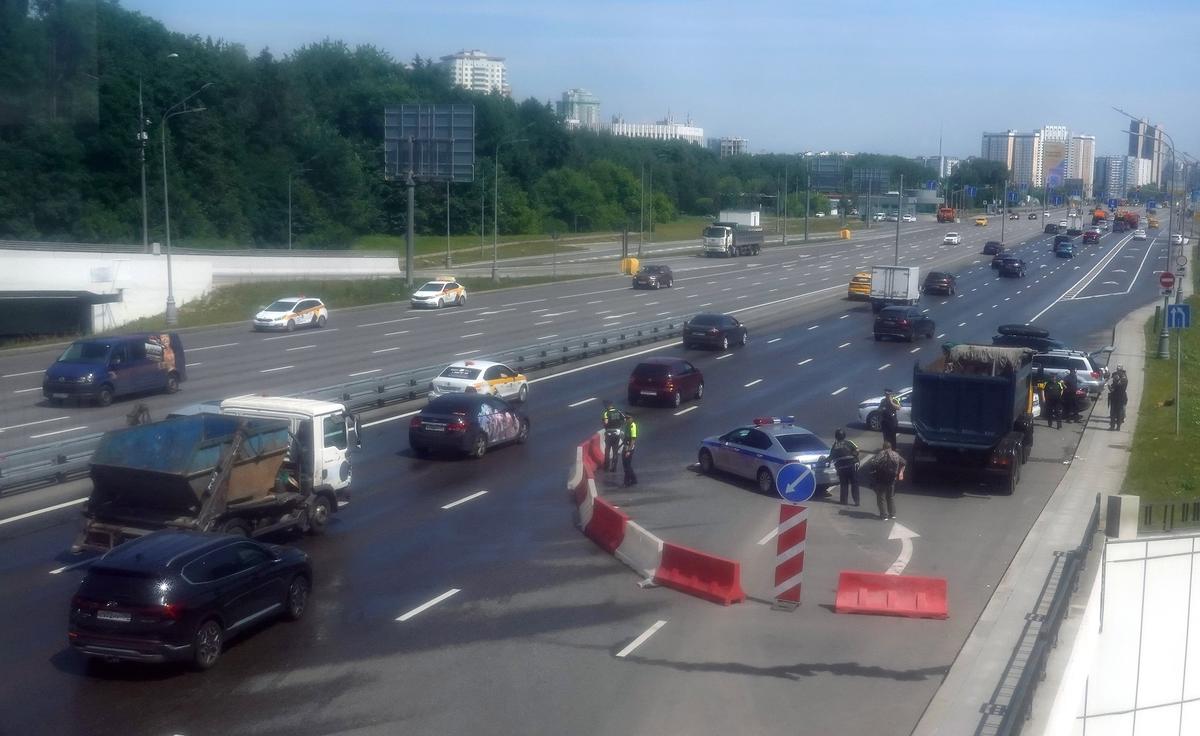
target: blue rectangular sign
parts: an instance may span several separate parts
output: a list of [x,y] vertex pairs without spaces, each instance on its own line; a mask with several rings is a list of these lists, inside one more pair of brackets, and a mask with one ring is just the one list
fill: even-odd
[[1184,329],[1190,327],[1190,304],[1169,304],[1167,307],[1167,326],[1171,329]]

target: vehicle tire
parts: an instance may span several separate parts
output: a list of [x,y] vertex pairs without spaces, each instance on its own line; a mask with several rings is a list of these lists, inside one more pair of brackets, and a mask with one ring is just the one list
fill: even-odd
[[200,624],[193,636],[193,642],[192,663],[195,668],[202,671],[210,669],[217,663],[223,648],[223,628],[217,620],[210,618]]
[[303,575],[296,575],[289,584],[284,603],[284,617],[291,621],[297,621],[302,618],[307,609],[311,586],[309,580]]
[[951,288],[948,292],[948,296],[955,296],[956,294],[956,290],[955,288]]
[[250,537],[249,527],[245,521],[238,519],[228,519],[218,526],[217,531],[221,533],[244,537]]
[[627,394],[627,403],[631,406],[635,406],[637,403],[639,397],[635,394]]
[[911,331],[907,336],[906,340],[911,343],[915,341],[916,335],[915,336],[915,331]]
[[744,331],[743,332],[740,339],[740,345],[744,347],[748,341],[748,332]]
[[685,341],[684,341],[682,345],[682,346],[684,350],[689,350],[694,348],[693,344],[689,342]]
[[294,331],[295,327],[295,320],[289,320],[286,325],[286,331],[290,333]]
[[1015,491],[1020,481],[1021,469],[1021,464],[1016,456],[1010,459],[1010,471],[1001,489],[1002,495],[1012,495]]
[[466,307],[466,298],[465,294],[459,294],[456,304],[460,307]]
[[179,388],[179,384],[178,375],[174,372],[168,373],[165,391],[168,394],[173,394],[178,392]]
[[307,511],[307,530],[310,535],[318,535],[324,533],[328,525],[334,509],[329,498],[324,495],[317,495],[312,501]]
[[315,323],[316,328],[320,329],[325,327],[328,318],[324,315],[320,315],[317,319]]
[[95,399],[97,405],[103,407],[107,407],[111,405],[113,400],[113,395],[112,386],[106,385],[102,386]]
[[529,437],[529,421],[526,419],[522,419],[521,422],[520,427],[516,441],[517,444],[525,444]]
[[763,494],[774,494],[776,489],[774,477],[767,468],[760,468],[756,476],[758,488]]
[[444,301],[443,299],[439,297],[436,306],[439,310],[440,309],[444,307]]
[[703,396],[705,387],[703,383],[700,383],[697,389],[694,398],[699,401]]
[[729,347],[729,340],[727,336],[722,336],[721,348],[726,351]]
[[882,431],[882,419],[879,412],[873,412],[868,415],[866,422],[867,428],[873,431]]
[[674,407],[679,407],[682,402],[682,395],[677,391],[671,396],[671,402]]
[[705,474],[710,474],[714,471],[715,465],[710,451],[706,449],[701,449],[698,455],[698,462],[700,471]]
[[486,454],[487,448],[487,435],[482,431],[478,431],[474,437],[468,452],[469,456],[476,459],[482,458]]
[[668,285],[667,283],[668,288],[673,288],[674,284],[673,280],[673,276],[670,280],[669,278]]
[[516,399],[518,403],[525,403],[528,398],[528,390],[527,385],[522,385],[518,392]]

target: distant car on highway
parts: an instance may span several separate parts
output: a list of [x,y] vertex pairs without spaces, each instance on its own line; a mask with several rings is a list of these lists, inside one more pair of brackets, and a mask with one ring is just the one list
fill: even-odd
[[990,264],[991,269],[998,270],[1001,264],[1008,256],[1005,250],[1001,249],[995,253]]
[[429,393],[430,399],[449,394],[484,394],[524,403],[528,396],[528,381],[526,376],[504,364],[481,360],[462,360],[447,366],[430,384]]
[[1019,214],[1014,212],[1009,215],[1009,220],[1017,220],[1021,219]]
[[847,290],[847,298],[853,300],[869,300],[871,291],[872,276],[870,271],[857,271],[849,282]]
[[977,216],[974,220],[974,226],[984,226],[988,225],[988,218],[985,216]]
[[1133,232],[1133,240],[1138,241],[1143,241],[1147,240],[1147,234],[1145,230],[1139,228]]
[[328,318],[328,309],[320,299],[308,297],[291,297],[280,299],[260,309],[253,319],[252,326],[255,331],[272,330],[290,331],[302,326],[320,328],[326,325]]
[[702,313],[688,320],[683,326],[683,347],[687,349],[695,347],[705,347],[727,349],[732,345],[744,346],[748,340],[748,331],[745,325],[730,315],[711,313]]
[[1028,221],[1029,220],[1036,220],[1038,219],[1038,215],[1034,212],[1030,212],[1027,216]]
[[227,641],[244,630],[256,628],[269,617],[301,618],[308,608],[313,571],[307,554],[295,548],[261,543],[237,536],[180,530],[160,530],[121,544],[89,565],[69,608],[68,640],[74,650],[90,658],[142,662],[190,661],[195,668],[205,671],[216,664]]
[[1016,277],[1021,278],[1026,275],[1026,264],[1024,260],[1012,255],[1004,255],[1001,259],[997,269],[1000,277]]
[[1086,390],[1091,397],[1098,397],[1105,383],[1106,375],[1103,367],[1099,365],[1097,354],[1071,350],[1052,350],[1035,354],[1031,360],[1036,375],[1039,368],[1044,369],[1046,375],[1063,378],[1070,372],[1074,372],[1080,387]]
[[951,244],[956,245],[961,244],[961,237],[959,233],[955,232],[948,232],[943,239],[943,244]]
[[756,481],[759,492],[767,494],[776,492],[776,477],[780,467],[790,463],[799,463],[807,466],[815,476],[818,496],[824,489],[837,483],[836,471],[828,460],[830,446],[812,432],[795,424],[793,417],[761,417],[753,420],[753,425],[736,428],[724,434],[703,439],[698,454],[698,462],[701,472],[708,474],[720,471]]
[[877,212],[872,217],[873,220],[878,222],[883,221],[886,219],[885,213]]
[[956,293],[956,276],[952,273],[936,271],[930,271],[923,281],[922,290],[925,294],[936,293],[951,296]]
[[684,399],[701,399],[704,392],[704,378],[702,372],[688,361],[678,358],[661,356],[644,359],[632,371],[628,382],[627,395],[628,404],[635,405],[641,402],[664,402],[678,408]]
[[1054,256],[1061,258],[1073,258],[1075,254],[1074,245],[1069,240],[1064,242],[1057,242],[1054,246]]
[[1048,211],[1044,211],[1042,214],[1043,217],[1050,217],[1050,212]]
[[982,252],[985,255],[994,255],[1003,252],[1005,246],[999,241],[992,240],[986,242]]
[[1061,230],[1065,230],[1069,228],[1069,224],[1067,220],[1060,220],[1057,224]]
[[410,306],[419,307],[442,308],[449,305],[460,306],[465,306],[467,299],[466,289],[459,283],[452,279],[446,278],[425,283],[410,296]]
[[1082,244],[1098,244],[1100,239],[1100,231],[1090,230],[1083,234],[1082,239]]
[[1044,228],[1044,234],[1052,234],[1057,235],[1060,231],[1059,225],[1052,223],[1047,223]]
[[1173,245],[1180,245],[1184,243],[1184,239],[1181,233],[1175,233],[1170,236],[1170,243]]
[[893,337],[902,339],[912,342],[918,337],[927,337],[932,338],[936,330],[934,320],[923,314],[919,308],[908,306],[891,306],[883,308],[876,316],[873,327],[874,340],[879,341],[886,337]]
[[900,219],[898,215],[894,214],[889,214],[886,218],[888,222],[898,222]]
[[917,220],[914,214],[906,213],[902,216],[902,221],[907,223],[916,222]]
[[1060,234],[1055,237],[1053,241],[1053,245],[1056,246],[1062,243],[1069,243],[1072,241],[1072,237],[1067,234]]
[[673,287],[673,273],[669,266],[663,265],[646,265],[641,268],[632,280],[632,286],[636,289],[642,288],[653,289],[668,287]]
[[813,217],[820,218],[826,217],[824,212],[815,212],[814,214],[813,212]]
[[529,419],[511,404],[494,396],[476,393],[443,395],[432,400],[416,415],[411,418],[409,428],[409,444],[415,455],[424,456],[436,450],[446,450],[464,453],[473,458],[480,458],[491,448],[510,443],[522,444],[527,441],[529,434]]

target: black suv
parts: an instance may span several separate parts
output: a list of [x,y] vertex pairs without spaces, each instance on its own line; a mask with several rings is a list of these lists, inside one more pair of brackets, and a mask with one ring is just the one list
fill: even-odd
[[647,265],[642,267],[633,278],[632,283],[633,288],[644,288],[655,289],[673,286],[673,274],[669,266],[663,265]]
[[1000,241],[987,241],[983,249],[983,254],[988,255],[993,255],[1004,252],[1004,246]]
[[992,338],[992,345],[1007,347],[1022,347],[1041,352],[1057,349],[1067,349],[1066,345],[1060,341],[1050,338],[1050,333],[1045,329],[1019,324],[1000,325],[997,329],[998,334]]
[[1012,255],[1006,255],[1001,257],[997,267],[998,275],[1002,277],[1010,276],[1015,277],[1024,277],[1026,274],[1026,264],[1023,259]]
[[956,291],[956,276],[950,273],[933,271],[927,274],[923,284],[923,291],[926,293],[938,293],[949,296],[954,295]]
[[277,615],[299,620],[307,608],[313,573],[307,554],[293,548],[264,544],[241,537],[180,530],[161,530],[117,546],[91,565],[70,604],[68,641],[75,650],[92,658],[146,662],[189,661],[199,669],[208,669],[217,662],[226,640],[252,624]]
[[1052,234],[1057,235],[1060,231],[1059,226],[1055,223],[1050,223],[1045,226],[1044,231],[1045,234]]
[[873,329],[875,341],[880,341],[884,336],[901,338],[911,342],[918,336],[933,337],[936,330],[934,321],[923,314],[919,308],[907,306],[891,306],[883,308],[876,316]]

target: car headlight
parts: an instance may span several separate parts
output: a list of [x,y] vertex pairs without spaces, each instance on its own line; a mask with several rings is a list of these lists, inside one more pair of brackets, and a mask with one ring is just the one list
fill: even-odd
[[94,373],[90,373],[85,376],[80,377],[77,379],[79,383],[89,384],[93,382],[95,378]]

